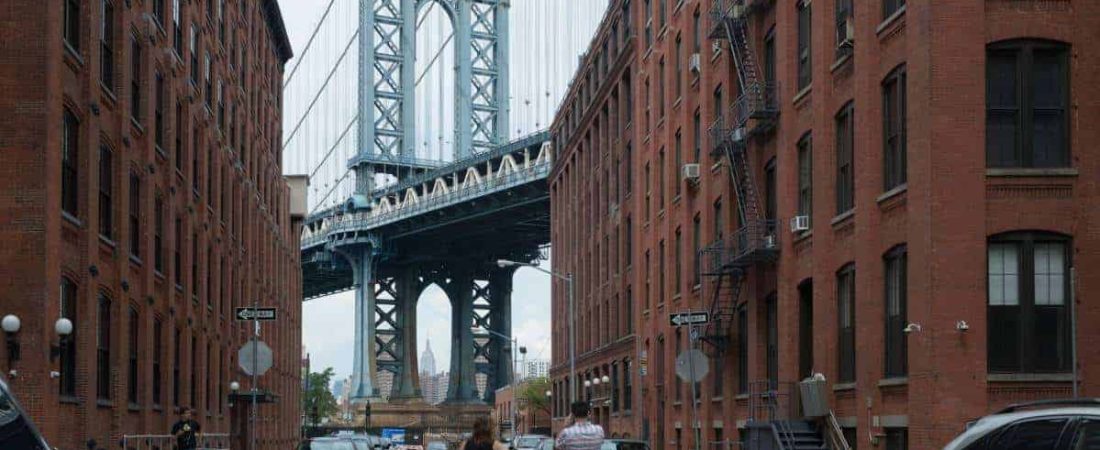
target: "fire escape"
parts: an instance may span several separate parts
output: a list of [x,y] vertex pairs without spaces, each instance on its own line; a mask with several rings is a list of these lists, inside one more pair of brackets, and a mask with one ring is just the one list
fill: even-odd
[[752,15],[769,7],[772,0],[712,0],[710,38],[727,41],[735,65],[739,90],[738,95],[729,108],[721,112],[709,130],[715,156],[723,158],[729,169],[730,179],[736,198],[738,228],[732,235],[720,237],[703,251],[704,274],[715,279],[711,309],[711,321],[703,337],[720,354],[725,352],[730,342],[729,335],[735,317],[741,291],[748,274],[753,270],[774,262],[778,255],[775,218],[765,216],[761,208],[753,173],[753,162],[749,146],[750,139],[774,131],[778,110],[774,81],[761,79],[749,28]]

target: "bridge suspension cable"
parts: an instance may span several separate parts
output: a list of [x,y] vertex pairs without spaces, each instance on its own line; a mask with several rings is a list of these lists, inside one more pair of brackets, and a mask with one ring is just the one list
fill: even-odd
[[288,86],[291,80],[293,79],[306,55],[322,27],[332,8],[335,0],[330,0],[320,20],[313,30],[306,44],[303,49],[301,54],[297,56],[295,64],[283,85],[284,89]]
[[313,215],[324,203],[328,198],[341,184],[353,171],[350,167],[333,185],[319,201],[315,204],[313,208],[308,215]]
[[343,140],[358,120],[358,114],[356,114],[349,122],[348,124],[332,146],[331,146],[322,159],[310,173],[308,178],[312,179]]
[[352,35],[340,56],[329,71],[324,82],[312,99],[310,103],[283,144],[284,149],[290,141],[291,142],[302,125],[319,99],[321,95],[329,84],[337,70],[341,65],[349,51],[352,47],[359,33],[356,31]]

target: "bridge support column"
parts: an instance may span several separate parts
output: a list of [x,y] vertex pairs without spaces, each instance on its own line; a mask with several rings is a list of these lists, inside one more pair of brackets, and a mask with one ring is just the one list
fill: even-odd
[[375,289],[376,249],[372,246],[367,246],[348,258],[355,270],[354,279],[356,289],[355,312],[355,345],[353,357],[352,387],[350,397],[353,401],[364,401],[378,396],[373,382],[376,378],[375,329],[375,314],[376,306]]
[[493,382],[486,389],[486,401],[493,405],[495,398],[495,390],[510,384],[515,380],[513,352],[518,352],[519,348],[513,348],[514,342],[505,340],[499,336],[512,336],[512,327],[511,296],[513,288],[513,280],[514,268],[501,268],[493,270],[489,275],[488,286],[490,305],[489,322],[491,331],[499,334],[490,338],[490,353],[493,357],[492,375],[488,378]]
[[396,402],[414,402],[421,399],[418,367],[417,344],[417,304],[422,285],[416,269],[411,266],[403,269],[396,280],[397,322],[397,335],[399,350],[401,354],[401,363],[397,372],[392,400]]
[[474,354],[473,325],[473,293],[474,279],[472,273],[466,272],[452,275],[452,279],[448,286],[447,293],[452,305],[452,345],[450,367],[449,384],[446,402],[451,403],[470,403],[479,401],[476,397]]

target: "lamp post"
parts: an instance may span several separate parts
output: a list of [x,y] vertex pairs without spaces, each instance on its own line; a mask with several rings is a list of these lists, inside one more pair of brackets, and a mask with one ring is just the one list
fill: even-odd
[[574,277],[572,273],[562,274],[544,269],[534,264],[518,262],[504,259],[497,260],[498,267],[509,267],[522,266],[531,268],[560,279],[566,281],[568,290],[569,337],[570,385],[570,403],[576,402],[577,388],[576,390],[575,341],[575,325],[574,296]]
[[21,330],[21,321],[17,315],[9,314],[0,319],[0,327],[6,333],[7,355],[9,374],[14,377],[16,371],[12,368],[14,361],[20,360],[20,345],[15,335]]

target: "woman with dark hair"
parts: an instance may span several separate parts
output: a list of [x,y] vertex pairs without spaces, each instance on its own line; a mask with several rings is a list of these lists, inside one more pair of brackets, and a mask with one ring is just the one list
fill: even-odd
[[506,447],[494,439],[493,432],[488,419],[484,418],[477,418],[474,423],[472,436],[461,444],[459,450],[506,450]]

